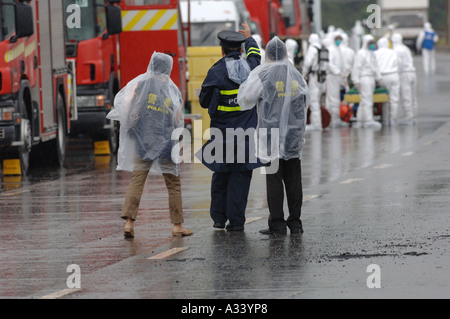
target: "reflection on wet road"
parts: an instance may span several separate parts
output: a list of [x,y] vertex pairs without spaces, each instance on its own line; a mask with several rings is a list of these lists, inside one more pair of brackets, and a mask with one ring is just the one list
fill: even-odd
[[[307,142],[303,154],[303,176],[305,192],[304,219],[306,234],[302,236],[263,237],[257,232],[267,227],[267,207],[264,175],[255,174],[248,203],[246,232],[234,234],[213,230],[209,214],[211,173],[200,164],[182,165],[183,204],[187,226],[195,232],[195,236],[187,239],[172,239],[164,178],[153,175],[147,184],[136,229],[136,239],[130,242],[123,239],[123,222],[119,217],[130,177],[129,173],[115,172],[115,157],[95,157],[91,140],[69,140],[66,162],[61,170],[36,168],[21,179],[2,178],[0,193],[0,261],[0,297],[39,298],[66,289],[67,267],[73,264],[80,266],[82,274],[82,289],[64,297],[70,298],[230,298],[377,297],[438,295],[450,296],[450,288],[439,279],[449,277],[448,195],[450,188],[449,163],[450,117],[446,107],[450,92],[442,83],[449,80],[450,74],[443,69],[432,82],[422,82],[419,91],[419,100],[422,107],[417,126],[385,128],[379,131],[349,128],[307,133]],[[382,265],[385,290],[379,292],[368,291],[366,267],[373,263]],[[447,56],[440,56],[448,70],[450,61]],[[418,282],[408,280],[420,276],[424,279]],[[433,94],[434,104],[430,105],[429,94]],[[164,253],[165,258],[151,259]],[[423,290],[413,289],[420,284]]]

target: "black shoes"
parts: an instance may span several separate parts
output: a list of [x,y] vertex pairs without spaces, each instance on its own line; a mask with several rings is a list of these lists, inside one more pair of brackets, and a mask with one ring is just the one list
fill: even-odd
[[[268,230],[264,230],[260,231],[261,234],[266,235],[287,235],[287,230],[276,230],[266,229]],[[292,229],[291,231],[291,235],[299,235],[304,233],[303,228],[298,228],[300,229]]]
[[240,231],[244,231],[245,227],[244,229],[244,226],[235,226],[227,225],[226,230],[230,232],[235,231],[235,232]]
[[225,229],[225,224],[223,223],[214,223],[214,226],[213,227],[217,229]]
[[291,231],[291,235],[299,235],[304,234],[304,232],[303,228],[299,228],[301,229],[292,229]]
[[224,223],[214,223],[214,228],[222,230],[225,229],[228,231],[244,231],[245,229],[245,227],[243,226],[235,226],[227,225],[226,227]]
[[285,235],[287,234],[287,230],[274,230],[269,229],[265,230],[261,230],[260,233],[264,235]]

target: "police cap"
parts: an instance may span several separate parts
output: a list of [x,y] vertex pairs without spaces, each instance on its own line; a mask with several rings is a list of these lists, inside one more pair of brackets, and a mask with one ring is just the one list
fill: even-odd
[[231,48],[237,48],[241,46],[246,40],[246,37],[240,33],[235,31],[225,30],[226,31],[221,31],[218,35],[218,37],[220,41],[221,46],[225,46]]

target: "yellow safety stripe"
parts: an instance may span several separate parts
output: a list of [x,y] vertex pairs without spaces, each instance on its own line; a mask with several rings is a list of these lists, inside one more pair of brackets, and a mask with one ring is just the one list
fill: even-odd
[[219,94],[228,96],[237,95],[239,93],[239,89],[234,89],[236,90],[223,90],[219,92],[221,93]]
[[251,54],[256,54],[261,56],[260,49],[253,47],[251,47],[248,51],[247,57]]
[[22,55],[25,51],[25,44],[23,43],[21,43],[5,53],[4,58],[5,62],[8,63],[16,59]]
[[171,9],[167,10],[163,10],[126,10],[122,11],[122,18],[123,30],[124,32],[131,31],[144,31],[167,30],[178,30],[178,13],[176,9]]
[[222,106],[218,106],[218,110],[220,111],[227,112],[232,112],[241,111],[241,107],[240,106],[234,107]]

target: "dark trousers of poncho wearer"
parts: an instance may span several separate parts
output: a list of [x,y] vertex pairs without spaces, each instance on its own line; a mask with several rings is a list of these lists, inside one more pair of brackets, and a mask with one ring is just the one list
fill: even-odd
[[[269,229],[275,231],[285,231],[287,226],[291,231],[302,229],[301,215],[303,200],[302,173],[301,168],[301,159],[293,159],[287,161],[280,159],[279,162],[279,168],[277,172],[266,176],[267,184],[267,197],[270,214],[269,219]],[[285,219],[284,208],[285,189],[288,204],[289,216],[287,220]]]
[[253,171],[238,171],[234,172],[215,172],[212,179],[211,198],[211,217],[215,223],[220,223],[225,224],[229,219],[230,226],[237,227],[245,225],[246,219],[245,214],[247,206]]

